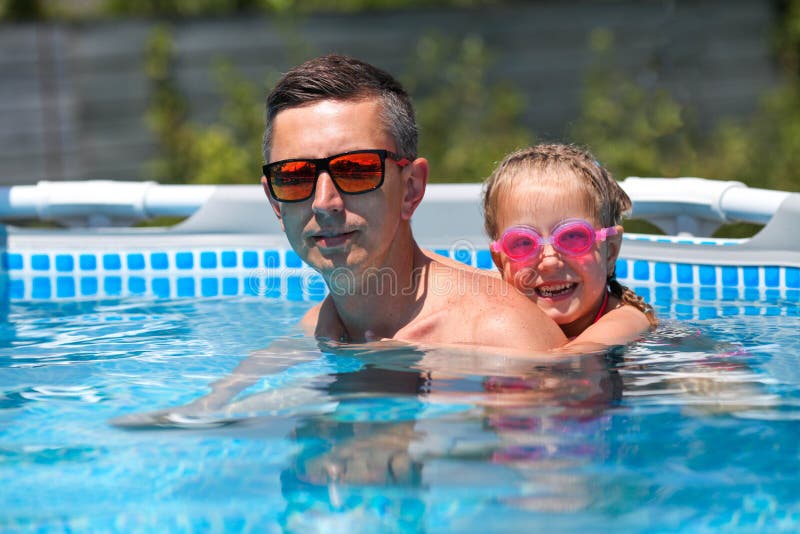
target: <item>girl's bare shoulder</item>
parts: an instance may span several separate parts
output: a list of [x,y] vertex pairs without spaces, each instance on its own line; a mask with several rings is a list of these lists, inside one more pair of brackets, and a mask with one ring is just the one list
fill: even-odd
[[608,346],[623,345],[636,340],[650,327],[650,323],[646,315],[640,310],[634,306],[626,304],[616,307],[607,313],[595,323],[590,326],[568,344],[568,347],[589,344]]

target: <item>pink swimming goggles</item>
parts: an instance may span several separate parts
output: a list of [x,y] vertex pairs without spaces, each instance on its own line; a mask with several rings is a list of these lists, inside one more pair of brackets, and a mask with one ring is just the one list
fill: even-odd
[[552,231],[550,237],[544,238],[534,229],[528,226],[514,226],[507,229],[498,240],[491,243],[490,247],[493,252],[502,252],[513,261],[521,261],[538,255],[543,245],[549,244],[560,253],[570,256],[579,256],[588,252],[596,241],[603,241],[609,236],[617,235],[618,231],[615,226],[595,230],[588,221],[581,219],[568,219],[558,224]]

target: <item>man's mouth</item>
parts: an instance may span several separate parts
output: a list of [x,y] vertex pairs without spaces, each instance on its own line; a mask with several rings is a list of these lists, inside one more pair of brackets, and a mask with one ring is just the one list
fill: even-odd
[[312,235],[311,237],[316,246],[322,248],[333,248],[341,246],[348,242],[355,234],[355,231],[341,232],[329,232],[322,232]]
[[570,296],[577,286],[577,283],[567,282],[562,282],[564,283],[541,285],[535,288],[535,292],[539,297],[555,299],[564,298]]

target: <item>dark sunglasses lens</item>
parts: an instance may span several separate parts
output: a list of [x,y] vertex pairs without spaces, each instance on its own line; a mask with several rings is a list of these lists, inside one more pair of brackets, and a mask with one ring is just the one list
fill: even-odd
[[287,162],[276,166],[270,167],[270,176],[268,177],[274,193],[278,200],[287,201],[297,201],[309,198],[313,190],[316,173],[316,167],[312,162],[298,161],[293,162]]
[[380,155],[376,153],[356,153],[341,156],[331,160],[329,164],[330,173],[340,189],[346,193],[359,193],[373,190],[381,185],[383,178],[383,166]]
[[532,235],[520,232],[515,232],[506,236],[505,240],[505,247],[507,255],[514,259],[518,259],[526,257],[532,254],[538,247],[538,239]]
[[588,251],[591,247],[593,243],[593,238],[591,230],[585,226],[580,224],[570,225],[560,230],[555,237],[555,245],[564,252],[575,255],[582,254]]

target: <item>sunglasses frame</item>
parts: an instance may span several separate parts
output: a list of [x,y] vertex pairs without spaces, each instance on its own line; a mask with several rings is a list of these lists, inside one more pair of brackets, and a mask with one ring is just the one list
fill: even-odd
[[[306,201],[314,196],[320,172],[327,172],[336,188],[342,195],[358,195],[371,192],[380,188],[384,182],[386,171],[386,159],[390,159],[403,169],[410,164],[410,159],[402,158],[396,153],[383,149],[361,149],[337,154],[322,158],[297,158],[281,160],[263,165],[262,170],[266,180],[271,197],[277,202],[286,203],[294,203]],[[381,176],[379,181],[375,186],[363,191],[351,192],[345,191],[340,187],[338,180],[330,170],[330,162],[335,159],[354,154],[375,154],[379,156],[381,164]],[[279,199],[274,189],[270,175],[271,169],[281,165],[294,162],[301,162],[313,164],[315,168],[314,180],[309,195],[303,198],[290,200]]]
[[[503,253],[514,262],[524,261],[539,255],[544,245],[549,244],[559,253],[572,257],[582,256],[590,251],[595,243],[605,241],[609,236],[618,235],[617,225],[604,228],[595,229],[588,220],[577,218],[571,218],[560,222],[552,229],[548,237],[543,237],[532,227],[525,225],[512,226],[504,231],[500,238],[489,245],[492,252]],[[558,245],[557,240],[558,234],[573,225],[578,225],[588,230],[591,238],[590,245],[584,250],[580,252],[575,252],[565,249]],[[521,232],[536,239],[537,245],[531,252],[519,257],[514,257],[507,253],[504,243],[506,236],[513,232]]]

